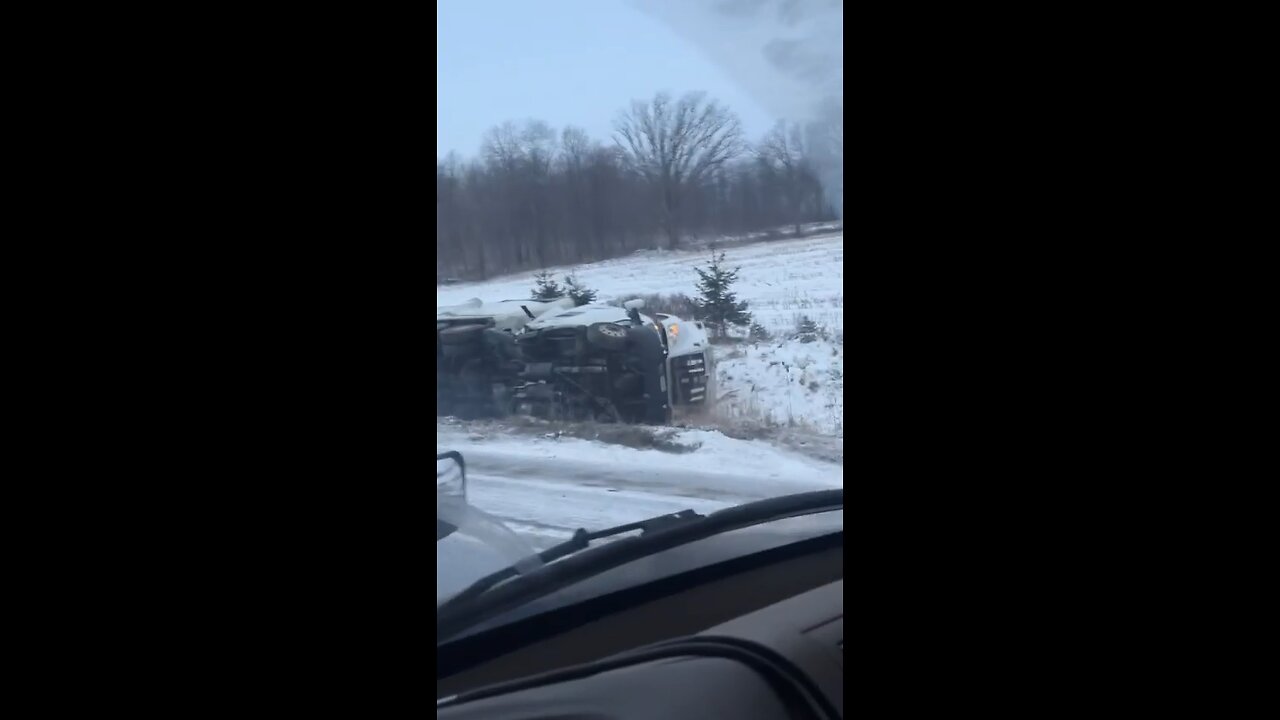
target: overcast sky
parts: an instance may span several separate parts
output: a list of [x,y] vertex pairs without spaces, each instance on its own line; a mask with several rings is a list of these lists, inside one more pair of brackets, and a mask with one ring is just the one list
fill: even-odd
[[570,124],[582,127],[596,140],[609,140],[614,116],[634,99],[650,98],[660,89],[676,94],[702,89],[738,113],[748,138],[757,139],[773,126],[775,118],[745,88],[741,73],[737,82],[696,43],[669,30],[666,23],[622,0],[437,0],[437,156],[453,150],[466,157],[476,156],[485,130],[506,120],[541,119],[558,130]]

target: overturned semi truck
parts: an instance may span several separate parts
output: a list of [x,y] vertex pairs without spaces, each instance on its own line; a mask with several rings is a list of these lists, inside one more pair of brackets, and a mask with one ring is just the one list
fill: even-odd
[[438,308],[436,324],[437,414],[467,418],[500,417],[515,413],[556,420],[667,424],[677,412],[707,410],[715,399],[713,351],[702,323],[664,314],[642,315],[643,301],[635,299],[623,305],[589,304],[576,307],[566,298],[546,302],[515,300],[487,303],[474,299],[461,305]]

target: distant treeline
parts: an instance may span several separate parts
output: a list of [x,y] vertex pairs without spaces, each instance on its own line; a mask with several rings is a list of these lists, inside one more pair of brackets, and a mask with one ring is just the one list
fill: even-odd
[[477,279],[519,270],[603,259],[654,246],[678,247],[682,238],[703,234],[736,234],[787,225],[835,219],[842,209],[842,107],[839,122],[811,122],[803,126],[781,123],[758,143],[745,142],[735,114],[697,92],[674,101],[662,93],[619,114],[612,139],[601,143],[574,126],[557,132],[543,122],[507,123],[486,132],[479,158],[465,162],[453,154],[437,161],[437,275]]

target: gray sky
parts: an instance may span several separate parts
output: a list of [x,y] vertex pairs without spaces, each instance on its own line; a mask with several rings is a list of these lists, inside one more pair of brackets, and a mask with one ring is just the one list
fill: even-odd
[[[733,65],[724,63],[725,48],[710,47],[695,33],[672,31],[669,18],[625,0],[437,0],[437,156],[454,151],[467,158],[477,155],[484,131],[506,120],[541,119],[558,129],[570,124],[582,127],[596,140],[608,141],[615,116],[634,99],[648,99],[661,89],[676,94],[702,89],[738,113],[748,138],[755,141],[772,127],[780,108],[753,83],[752,63]],[[708,22],[697,31],[732,45],[730,36],[717,33],[718,22]],[[759,48],[742,48],[748,59],[760,56]]]

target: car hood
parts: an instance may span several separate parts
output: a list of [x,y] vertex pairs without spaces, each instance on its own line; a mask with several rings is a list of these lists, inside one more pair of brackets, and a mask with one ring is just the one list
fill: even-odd
[[843,509],[778,520],[729,531],[657,553],[611,569],[497,616],[462,633],[459,637],[627,588],[632,587],[711,565],[801,541],[843,531]]
[[486,575],[519,563],[526,570],[539,567],[541,562],[529,559],[537,552],[532,546],[508,529],[499,519],[462,502],[447,503],[438,496],[437,503],[437,519],[445,518],[455,529],[447,536],[436,541],[437,563],[437,605]]

